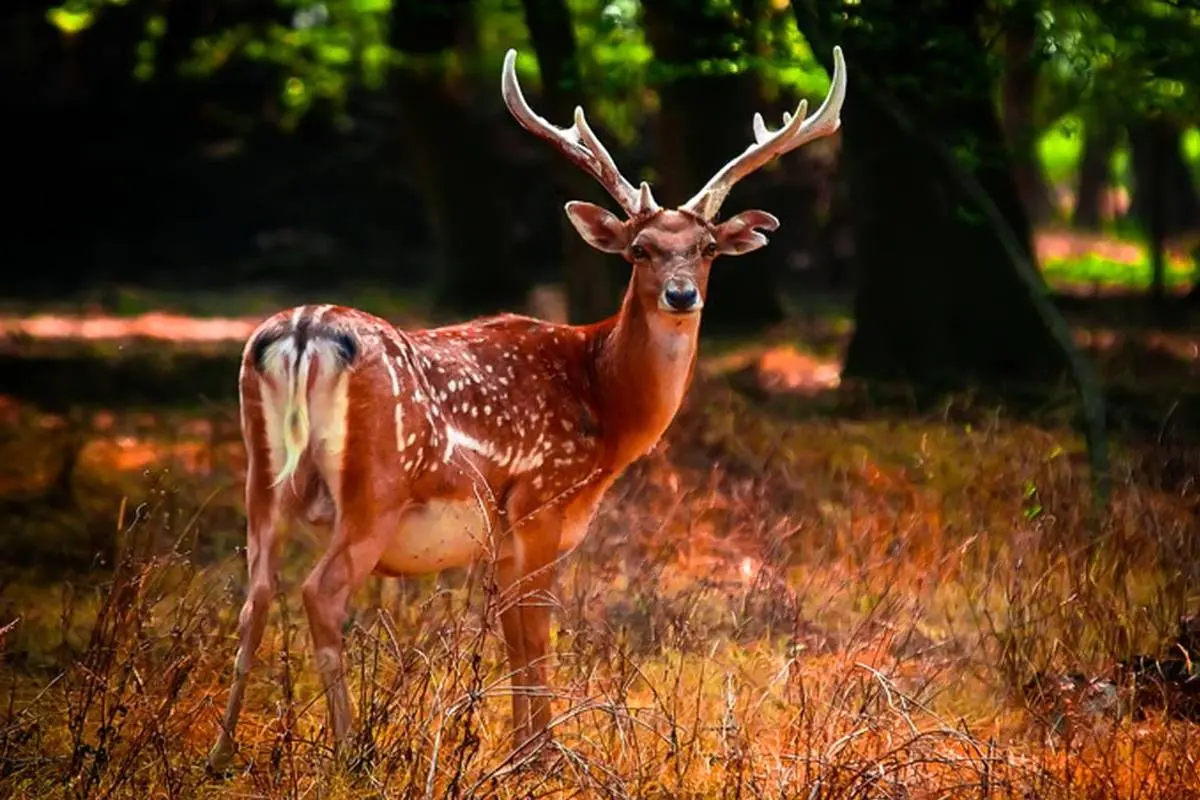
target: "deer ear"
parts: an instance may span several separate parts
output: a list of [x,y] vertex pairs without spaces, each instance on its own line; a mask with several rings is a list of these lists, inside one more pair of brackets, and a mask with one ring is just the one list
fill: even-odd
[[628,244],[628,231],[625,222],[604,208],[591,203],[580,201],[571,201],[566,204],[565,209],[567,216],[582,238],[591,246],[605,253],[623,253]]
[[740,255],[759,249],[768,243],[767,237],[758,231],[759,228],[769,231],[775,231],[779,226],[779,220],[769,213],[758,210],[748,210],[729,219],[719,225],[717,231],[717,243],[720,253],[726,255]]

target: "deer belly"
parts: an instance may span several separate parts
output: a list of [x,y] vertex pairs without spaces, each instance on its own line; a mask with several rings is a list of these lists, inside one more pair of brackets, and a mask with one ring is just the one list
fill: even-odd
[[490,521],[483,513],[478,502],[473,497],[469,500],[442,501],[434,500],[410,507],[403,513],[399,527],[394,533],[376,568],[380,572],[395,574],[412,574],[432,572],[467,565],[484,551],[490,535]]

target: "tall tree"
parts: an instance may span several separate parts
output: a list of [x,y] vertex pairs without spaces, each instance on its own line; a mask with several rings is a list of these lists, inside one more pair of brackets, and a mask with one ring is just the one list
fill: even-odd
[[1031,220],[1036,223],[1047,221],[1053,210],[1048,189],[1036,151],[1037,127],[1034,116],[1041,62],[1037,20],[1038,4],[1037,0],[1017,0],[1001,14],[1004,41],[1003,114],[1002,119],[1006,136],[1012,151],[1014,177],[1019,195]]
[[1195,43],[1200,32],[1200,5],[1192,0],[1181,2],[1158,2],[1154,0],[1132,0],[1121,3],[1092,0],[1072,15],[1062,15],[1064,34],[1056,42],[1066,44],[1069,57],[1090,67],[1083,70],[1089,90],[1088,105],[1107,111],[1107,119],[1128,129],[1134,189],[1129,215],[1139,222],[1150,241],[1153,276],[1151,299],[1158,302],[1165,295],[1164,248],[1166,239],[1200,225],[1200,203],[1192,177],[1180,151],[1182,129],[1200,117],[1197,94],[1187,89],[1200,81],[1200,64]]
[[[1129,126],[1133,188],[1130,213],[1141,221],[1147,229],[1155,225],[1161,226],[1163,236],[1170,237],[1194,228],[1200,221],[1200,203],[1191,171],[1182,151],[1182,139],[1184,128],[1179,119],[1163,114],[1155,114],[1132,122]],[[1161,221],[1151,221],[1153,204],[1161,203]]]
[[438,250],[438,261],[434,282],[434,300],[437,305],[468,313],[486,312],[523,303],[530,285],[528,273],[508,252],[511,241],[504,211],[506,187],[500,173],[487,121],[467,112],[475,89],[469,78],[452,76],[446,66],[452,53],[473,52],[474,19],[470,0],[445,0],[437,4],[416,0],[398,0],[392,5],[391,45],[405,57],[402,65],[393,72],[392,85],[399,107],[402,132],[410,162],[419,183]]
[[978,23],[986,0],[933,0],[917,5],[885,0],[849,7],[827,0],[801,0],[793,4],[801,30],[819,51],[841,42],[846,51],[850,88],[843,112],[843,163],[847,172],[861,280],[855,300],[856,329],[846,358],[845,375],[867,379],[900,380],[935,388],[952,388],[973,383],[1001,386],[1054,378],[1064,373],[1067,359],[992,225],[986,224],[979,202],[966,193],[937,155],[947,148],[996,207],[1026,260],[1032,252],[1030,225],[1014,181],[1009,155],[993,98],[996,85]]
[[[652,77],[661,101],[655,132],[656,150],[655,165],[659,170],[655,193],[665,204],[682,204],[722,166],[752,143],[751,122],[754,112],[763,110],[757,73],[740,67],[766,4],[761,0],[743,0],[727,3],[704,0],[642,0],[643,25],[655,55]],[[706,311],[705,324],[708,329],[752,329],[779,321],[784,316],[770,264],[776,263],[765,249],[742,257],[735,269],[714,269],[709,290],[715,299]],[[735,188],[725,206],[730,209],[751,206],[762,192],[761,179]]]
[[1152,271],[1151,298],[1152,304],[1161,304],[1166,295],[1165,274],[1165,246],[1168,238],[1194,227],[1200,222],[1197,197],[1190,170],[1181,152],[1181,127],[1178,122],[1162,115],[1155,115],[1136,122],[1129,128],[1134,182],[1131,213],[1139,222],[1149,238]]
[[1111,160],[1117,144],[1117,127],[1097,114],[1085,121],[1083,152],[1080,160],[1075,202],[1071,222],[1074,227],[1085,230],[1097,231],[1101,229],[1105,194],[1110,186]]
[[[560,126],[569,126],[576,106],[586,107],[577,45],[566,0],[523,0],[526,20],[539,64],[547,118]],[[618,282],[613,278],[617,267],[612,258],[587,245],[572,227],[563,213],[559,219],[561,225],[565,283],[567,287],[568,313],[572,321],[583,322],[595,321],[613,313],[618,295]],[[606,202],[603,190],[591,179],[564,159],[554,158],[552,163],[562,206],[567,200],[577,199],[602,204]],[[612,141],[599,132],[603,140]]]

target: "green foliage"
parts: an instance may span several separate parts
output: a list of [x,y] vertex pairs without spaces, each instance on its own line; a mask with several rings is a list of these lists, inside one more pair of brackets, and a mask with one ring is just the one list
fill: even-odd
[[1192,168],[1197,180],[1200,180],[1200,128],[1190,128],[1184,134],[1182,142],[1182,151],[1184,159]]
[[1200,36],[1200,10],[1194,5],[1158,0],[1095,0],[1089,3],[1047,3],[1040,15],[1044,34],[1043,49],[1048,62],[1047,76],[1056,84],[1051,91],[1059,95],[1058,102],[1070,105],[1072,100],[1086,107],[1088,112],[1127,118],[1140,114],[1164,112],[1194,118],[1200,111],[1200,98],[1185,89],[1200,80],[1200,58],[1194,45]]
[[761,46],[767,55],[751,59],[750,64],[759,71],[763,78],[765,92],[768,98],[784,89],[808,98],[823,98],[829,88],[830,76],[814,54],[809,44],[797,26],[794,13],[774,13],[763,27]]
[[[1079,111],[1065,115],[1047,126],[1038,139],[1037,152],[1043,173],[1051,184],[1073,184],[1077,179],[1085,143],[1085,135],[1088,123]],[[1114,148],[1109,164],[1109,177],[1114,186],[1130,188],[1132,184],[1129,147],[1122,145]],[[1189,159],[1189,163],[1200,164],[1200,152]],[[1200,150],[1200,135],[1197,140],[1197,150]]]
[[[1078,256],[1042,259],[1041,267],[1048,284],[1058,287],[1071,286],[1098,287],[1106,289],[1145,291],[1150,287],[1152,280],[1152,270],[1148,253],[1142,249],[1139,258],[1133,262],[1115,260],[1094,252]],[[1184,289],[1191,286],[1195,273],[1195,265],[1187,260],[1168,261],[1165,277],[1165,285],[1170,289]]]
[[[519,50],[518,72],[537,75],[537,61],[532,49],[521,3],[514,0],[474,0],[473,11],[477,35],[478,53],[474,55],[474,68],[495,76],[498,87],[498,76],[505,52],[511,47]],[[467,54],[457,54],[463,61],[459,68],[467,68],[465,61]]]
[[[278,0],[265,18],[246,15],[226,27],[205,31],[185,46],[186,57],[181,63],[165,65],[189,78],[205,80],[240,59],[273,65],[280,77],[281,123],[288,128],[316,104],[325,100],[335,109],[342,108],[350,88],[356,84],[379,90],[394,57],[387,43],[387,24],[392,0]],[[143,39],[138,43],[134,78],[147,81],[156,75],[158,46],[164,38],[175,34],[168,27],[168,14],[162,5],[144,3]],[[136,0],[72,0],[47,12],[47,19],[67,35],[82,34],[104,14],[107,7],[128,5]]]
[[129,0],[71,0],[58,6],[54,6],[46,11],[46,20],[68,37],[81,33],[91,27],[104,6],[114,6],[125,5]]
[[[1197,117],[1200,113],[1195,93],[1185,89],[1200,82],[1200,59],[1192,43],[1200,39],[1200,13],[1192,4],[1153,0],[1121,2],[1102,0],[1081,4],[1052,1],[1038,4],[1039,56],[1045,61],[1044,111],[1053,122],[1040,143],[1041,156],[1052,176],[1063,177],[1077,160],[1078,148],[1062,125],[1075,128],[1092,116],[1120,117],[1160,110]],[[380,91],[389,68],[404,62],[387,44],[391,0],[277,0],[269,19],[246,18],[217,30],[206,30],[186,47],[187,57],[181,64],[161,65],[155,60],[168,31],[169,5],[128,0],[69,0],[48,10],[47,19],[66,35],[83,35],[109,7],[136,4],[145,7],[142,40],[138,45],[134,77],[147,81],[164,65],[196,79],[206,79],[240,59],[272,65],[278,71],[283,124],[289,126],[319,103],[341,110],[353,86]],[[681,68],[657,64],[641,26],[640,0],[568,0],[589,97],[594,99],[594,115],[621,139],[629,140],[640,118],[654,107],[653,94],[646,91],[655,70]],[[761,76],[768,100],[784,94],[818,98],[828,89],[828,76],[798,28],[788,5],[775,2],[746,5],[720,0],[704,0],[712,12],[728,16],[738,33],[728,58],[702,60],[685,68],[703,73],[754,70]],[[522,4],[513,0],[478,0],[474,5],[479,52],[447,54],[453,70],[493,75],[508,47],[521,47],[520,72],[536,81],[536,59],[529,48]],[[1192,163],[1200,163],[1200,133],[1189,144]],[[746,7],[758,7],[761,19],[747,21],[740,16]],[[863,15],[854,11],[844,21],[849,34]]]
[[1065,182],[1076,173],[1083,151],[1083,143],[1084,123],[1078,114],[1068,114],[1047,128],[1038,141],[1037,151],[1047,178],[1054,183]]
[[569,0],[568,4],[573,18],[575,34],[591,108],[599,121],[614,133],[617,140],[627,144],[633,140],[644,109],[642,98],[646,91],[646,72],[653,55],[640,24],[640,4],[635,0]]
[[289,25],[273,21],[263,26],[249,22],[201,37],[193,43],[192,55],[181,67],[184,73],[199,78],[207,77],[238,56],[276,66],[281,74],[282,125],[291,126],[316,103],[329,100],[336,109],[342,108],[351,87],[357,83],[373,89],[380,89],[394,56],[387,43],[387,24],[391,0],[277,0],[280,7],[291,12]]
[[[66,35],[83,35],[110,7],[135,4],[145,9],[133,77],[151,81],[160,69],[172,69],[189,79],[206,80],[242,61],[271,65],[279,77],[279,123],[289,129],[317,105],[343,116],[348,95],[356,87],[381,91],[389,69],[404,66],[407,59],[389,46],[389,20],[393,0],[277,0],[267,15],[235,17],[235,22],[204,31],[183,47],[186,57],[178,64],[160,64],[158,58],[163,40],[175,34],[168,26],[169,5],[140,3],[136,0],[71,0],[47,11],[47,19]],[[641,24],[642,9],[639,0],[568,0],[592,115],[621,141],[631,141],[643,116],[655,108],[651,74],[658,68]],[[729,15],[742,34],[732,58],[704,60],[688,66],[702,73],[755,70],[761,77],[767,99],[775,100],[785,93],[818,99],[828,90],[828,75],[807,44],[788,9],[767,4],[761,20],[744,20],[731,3],[708,0],[714,11]],[[530,44],[521,3],[510,0],[479,0],[472,4],[478,48],[476,52],[456,51],[434,57],[449,73],[495,76],[508,47],[519,48],[518,70],[531,84],[537,81],[537,61]]]
[[[71,0],[61,5],[50,8],[46,13],[46,20],[65,36],[72,37],[85,33],[101,18],[106,7],[128,6],[131,0]],[[166,19],[162,13],[157,11],[143,15],[142,38],[136,46],[136,62],[133,73],[137,80],[149,80],[154,76],[159,44],[167,32]]]
[[[737,73],[753,69],[760,77],[766,99],[776,100],[786,93],[811,98],[822,98],[828,89],[829,77],[796,26],[794,16],[785,9],[769,9],[762,20],[748,27],[729,3],[708,0],[711,11],[729,14],[735,25],[749,29],[748,41],[735,41],[731,46],[734,57],[702,59],[687,67],[657,63],[642,26],[642,9],[639,0],[568,0],[589,103],[588,112],[625,144],[633,141],[640,123],[657,106],[651,87],[661,81],[678,77],[682,69],[693,69],[700,74]],[[488,75],[497,70],[505,50],[528,40],[523,18],[510,12],[512,4],[499,0],[484,0],[478,4],[480,22],[480,66]],[[517,64],[519,74],[533,78],[539,72],[532,52],[521,51]]]

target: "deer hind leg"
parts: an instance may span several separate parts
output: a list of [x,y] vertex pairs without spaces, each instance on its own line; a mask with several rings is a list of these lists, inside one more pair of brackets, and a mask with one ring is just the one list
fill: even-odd
[[354,591],[363,585],[378,563],[390,535],[394,532],[399,516],[390,513],[376,518],[343,511],[338,521],[329,547],[304,582],[302,592],[314,647],[316,664],[325,690],[329,720],[334,734],[335,752],[342,757],[349,741],[353,724],[353,712],[343,666],[343,630],[348,614],[349,601]]
[[512,678],[513,745],[518,752],[531,753],[550,739],[551,708],[547,669],[553,582],[561,527],[551,515],[539,515],[521,523],[513,533],[511,552],[497,563],[497,580],[501,594],[501,620]]
[[259,459],[252,459],[247,476],[247,551],[248,581],[247,594],[239,616],[239,643],[234,666],[234,674],[218,737],[208,756],[208,770],[216,775],[227,770],[234,751],[235,732],[251,667],[265,630],[270,606],[275,592],[278,549],[277,540],[282,521],[281,504],[282,488],[272,488],[270,478]]

